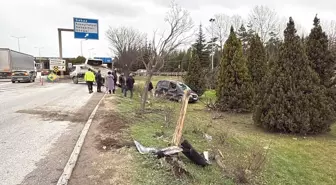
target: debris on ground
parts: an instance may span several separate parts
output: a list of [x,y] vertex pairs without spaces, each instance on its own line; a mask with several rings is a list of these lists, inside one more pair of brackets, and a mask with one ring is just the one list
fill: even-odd
[[209,161],[204,158],[204,156],[203,156],[197,152],[187,140],[184,140],[181,144],[181,146],[183,150],[182,152],[185,156],[196,164],[204,167],[210,164]]
[[159,149],[151,147],[146,147],[142,145],[137,141],[134,140],[136,147],[140,154],[147,154],[149,153],[154,154],[158,156],[158,158],[163,158],[161,157],[170,156],[179,153],[183,151],[180,147],[174,146],[167,147],[162,149]]
[[135,145],[140,154],[156,153],[159,151],[155,148],[149,147],[145,147],[139,143],[140,142],[134,140]]
[[174,156],[179,153],[182,152],[185,156],[196,164],[204,167],[212,163],[210,162],[209,157],[209,152],[204,150],[203,155],[202,155],[195,150],[190,143],[186,140],[182,142],[180,147],[176,146],[172,146],[160,149],[159,149],[152,147],[146,147],[141,144],[137,141],[134,140],[135,145],[140,154],[150,154],[157,155],[158,158],[169,157]]
[[205,133],[204,135],[205,139],[209,140],[207,141],[212,141],[213,138],[211,138],[213,137]]

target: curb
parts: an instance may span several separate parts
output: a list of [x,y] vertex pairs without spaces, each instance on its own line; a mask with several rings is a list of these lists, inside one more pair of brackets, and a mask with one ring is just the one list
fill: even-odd
[[105,98],[106,94],[104,94],[104,95],[98,103],[94,110],[93,110],[80,135],[75,146],[71,155],[64,169],[62,174],[59,179],[57,183],[57,185],[67,185],[72,173],[77,161],[86,136],[92,123],[93,118],[94,118],[99,106],[104,98]]

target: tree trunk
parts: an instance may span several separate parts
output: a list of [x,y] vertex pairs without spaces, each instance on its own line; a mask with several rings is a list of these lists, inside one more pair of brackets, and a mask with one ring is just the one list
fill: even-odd
[[145,112],[145,107],[148,95],[148,87],[150,82],[153,75],[153,73],[150,69],[147,74],[148,74],[145,84],[142,95],[140,110],[142,114],[143,113]]

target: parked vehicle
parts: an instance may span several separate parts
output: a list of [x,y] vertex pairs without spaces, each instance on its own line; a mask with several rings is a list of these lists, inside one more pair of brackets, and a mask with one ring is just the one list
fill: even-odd
[[50,70],[46,69],[42,69],[41,72],[41,76],[46,76],[50,74]]
[[191,96],[189,97],[189,101],[190,103],[198,101],[198,95],[193,91],[185,84],[181,82],[169,80],[162,80],[158,82],[155,89],[155,96],[158,97],[160,96],[172,100],[181,102],[184,94],[185,89],[186,90],[190,90],[191,92]]
[[12,83],[19,82],[35,82],[36,74],[36,72],[35,71],[27,70],[17,70],[13,71],[13,72],[11,76],[11,79]]
[[72,77],[73,83],[77,84],[80,82],[85,82],[84,79],[85,72],[87,72],[89,68],[90,69],[95,73],[97,73],[100,69],[103,80],[102,84],[104,85],[105,78],[107,75],[108,71],[110,71],[112,70],[108,68],[106,64],[103,64],[103,61],[100,59],[87,59],[85,63],[83,64],[77,65],[73,65],[72,71],[70,74],[71,79]]
[[0,78],[11,79],[12,73],[14,71],[21,71],[19,70],[28,71],[29,74],[31,71],[35,72],[35,77],[36,75],[36,64],[33,56],[19,52],[5,48],[0,48]]

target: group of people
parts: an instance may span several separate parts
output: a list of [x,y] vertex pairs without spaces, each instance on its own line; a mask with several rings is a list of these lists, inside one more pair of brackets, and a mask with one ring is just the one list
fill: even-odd
[[[117,80],[119,80],[119,87],[121,88],[121,92],[123,93],[126,98],[127,96],[127,92],[130,91],[130,96],[132,99],[133,95],[133,90],[135,81],[132,75],[129,75],[126,79],[124,75],[125,74],[121,74],[118,79],[116,70],[113,72],[109,71],[105,79],[105,81],[106,93],[113,94],[111,93],[115,94],[115,92],[117,84]],[[97,92],[102,92],[101,88],[103,84],[103,78],[101,74],[101,71],[98,71],[95,75],[91,69],[89,69],[85,74],[84,79],[86,82],[88,86],[89,92],[90,94],[93,93],[93,83],[96,82],[97,86]]]

